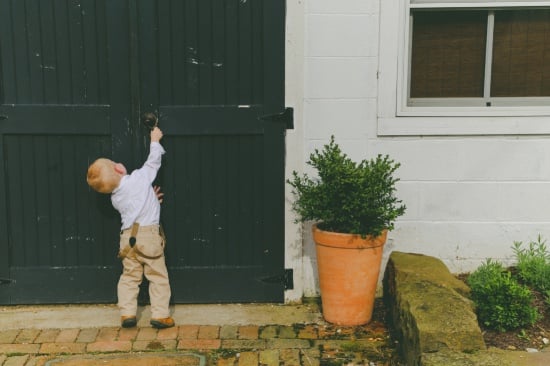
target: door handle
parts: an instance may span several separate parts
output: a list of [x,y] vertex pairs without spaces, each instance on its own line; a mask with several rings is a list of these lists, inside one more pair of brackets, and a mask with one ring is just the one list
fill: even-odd
[[159,121],[158,120],[158,116],[153,113],[144,113],[141,117],[142,122],[145,126],[151,130],[158,126]]
[[8,116],[6,115],[0,115],[0,120],[4,120],[8,119]]

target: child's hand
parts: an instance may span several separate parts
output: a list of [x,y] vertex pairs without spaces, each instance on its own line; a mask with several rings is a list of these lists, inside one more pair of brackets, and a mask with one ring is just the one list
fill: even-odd
[[151,142],[158,142],[162,139],[163,135],[162,131],[157,127],[156,127],[150,132]]
[[162,203],[163,201],[163,199],[164,193],[160,192],[161,188],[160,186],[154,186],[153,188],[158,200],[159,200],[159,203]]

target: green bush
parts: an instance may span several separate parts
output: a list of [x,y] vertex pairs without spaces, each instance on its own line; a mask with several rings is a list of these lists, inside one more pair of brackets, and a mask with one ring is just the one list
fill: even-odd
[[505,270],[501,263],[489,260],[483,264],[467,278],[467,282],[471,289],[472,298],[476,306],[477,314],[480,322],[489,328],[504,331],[532,325],[536,322],[539,316],[537,309],[532,304],[534,298],[529,288],[520,284],[514,279],[509,271]]
[[330,143],[325,145],[322,151],[317,150],[311,155],[307,164],[316,169],[318,176],[313,179],[305,174],[300,175],[294,170],[292,179],[286,181],[292,186],[296,199],[293,203],[293,208],[300,218],[296,221],[317,221],[320,229],[335,232],[377,236],[385,230],[393,230],[395,218],[404,214],[406,207],[396,196],[396,183],[400,180],[393,175],[400,165],[388,156],[379,155],[375,158],[357,163],[351,160],[340,148],[335,142],[334,136],[331,136]]
[[546,241],[544,241],[539,234],[537,241],[532,241],[529,243],[527,248],[523,248],[523,242],[514,242],[513,249],[517,259],[517,264],[516,266],[518,275],[524,282],[540,292],[544,293],[550,290],[550,254],[546,246]]

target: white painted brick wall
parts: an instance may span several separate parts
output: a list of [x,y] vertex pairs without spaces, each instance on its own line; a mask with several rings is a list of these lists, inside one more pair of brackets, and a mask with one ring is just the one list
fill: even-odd
[[348,57],[344,58],[332,57],[306,57],[305,84],[305,95],[306,99],[327,99],[338,100],[355,99],[376,98],[377,94],[376,81],[376,73],[377,59],[374,57]]
[[325,14],[360,14],[364,13],[371,14],[378,14],[379,8],[379,0],[341,0],[337,1],[331,0],[308,0],[306,3],[306,7],[307,13],[312,14],[318,13]]
[[[304,59],[303,137],[304,141],[304,161],[315,148],[321,148],[329,139],[331,135],[335,135],[340,145],[352,159],[363,159],[367,153],[368,142],[376,137],[377,105],[377,82],[379,5],[378,1],[350,0],[343,1],[318,0],[305,2]],[[315,252],[308,225],[304,228],[303,269],[304,293],[307,297],[318,293]],[[302,171],[311,173],[304,164]]]
[[[377,36],[378,26],[376,20],[378,16],[371,14],[317,14],[308,14],[306,26],[309,36],[306,45],[306,56],[311,57],[319,56],[322,57],[354,57],[377,56],[378,48]],[[347,35],[345,39],[340,36],[343,34]]]
[[[441,258],[454,273],[473,270],[488,257],[510,262],[513,242],[535,240],[539,234],[550,239],[550,139],[546,136],[515,136],[377,137],[377,107],[380,101],[378,80],[380,0],[305,0],[300,7],[291,5],[286,22],[303,25],[303,46],[292,37],[288,41],[287,55],[303,54],[303,87],[296,87],[298,72],[294,72],[290,85],[287,81],[287,95],[294,95],[291,101],[299,112],[295,117],[296,129],[287,133],[287,141],[298,145],[297,154],[287,156],[287,165],[310,173],[304,163],[314,148],[320,148],[333,133],[344,151],[355,160],[371,157],[379,153],[389,154],[403,165],[398,171],[401,181],[398,186],[398,194],[408,206],[407,214],[399,219],[386,245],[385,260],[392,250],[423,253]],[[287,252],[290,248],[295,258],[289,262],[300,269],[300,288],[306,296],[318,294],[315,253],[308,225],[301,234],[298,226],[287,225]],[[303,239],[302,258],[297,259],[296,243]],[[289,210],[287,223],[294,216]],[[292,198],[287,194],[287,209]]]

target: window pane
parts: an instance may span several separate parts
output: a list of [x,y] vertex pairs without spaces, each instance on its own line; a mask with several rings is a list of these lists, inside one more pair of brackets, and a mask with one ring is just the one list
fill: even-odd
[[413,26],[411,68],[411,84],[410,97],[417,98],[483,97],[487,17],[487,11],[445,11],[423,12],[418,11],[413,13]]
[[550,10],[544,9],[532,10],[504,11],[495,12],[495,22],[493,58],[491,88],[491,95],[497,97],[550,96]]

